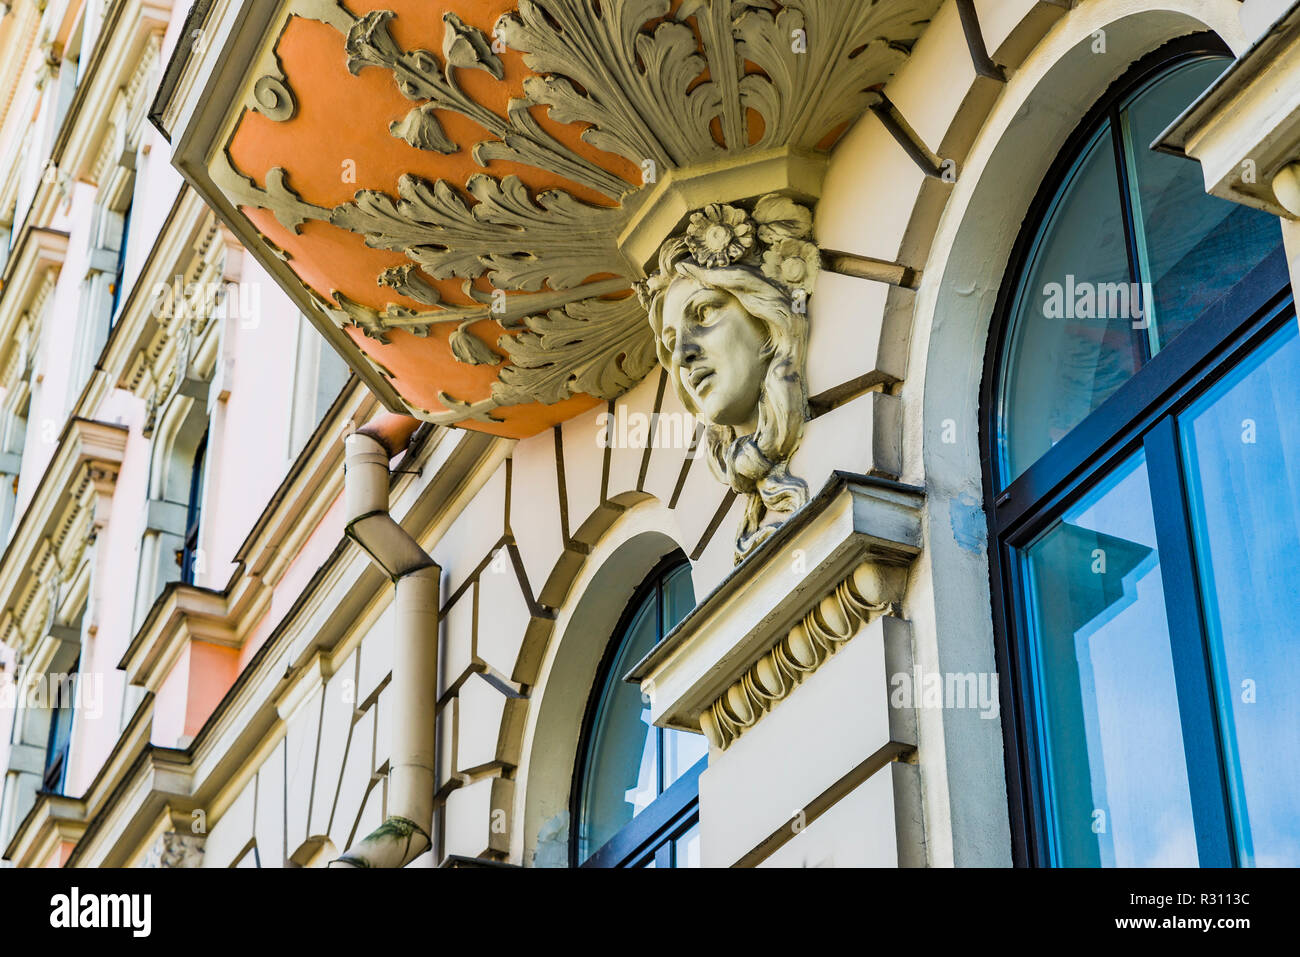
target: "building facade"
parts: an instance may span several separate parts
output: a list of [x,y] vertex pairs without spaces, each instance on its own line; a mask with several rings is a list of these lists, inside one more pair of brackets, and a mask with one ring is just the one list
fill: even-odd
[[0,19],[0,256],[0,532],[1,846],[13,866],[1250,866],[1300,863],[1300,710],[1290,698],[1300,556],[1300,429],[1288,411],[1300,377],[1293,285],[1300,267],[1300,6],[1281,0],[391,0],[198,0],[14,0]]

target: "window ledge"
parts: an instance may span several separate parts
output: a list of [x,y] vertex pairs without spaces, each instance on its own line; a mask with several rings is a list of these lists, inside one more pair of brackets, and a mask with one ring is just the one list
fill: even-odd
[[128,648],[118,667],[126,671],[128,682],[156,693],[189,642],[194,641],[235,649],[241,645],[236,631],[229,619],[227,602],[223,594],[198,587],[172,583]]
[[[902,597],[908,566],[920,550],[923,490],[891,481],[836,472],[813,500],[740,565],[631,671],[626,680],[639,682],[650,699],[651,717],[656,725],[706,733],[715,747],[726,747],[746,726],[718,725],[718,705],[725,696],[752,725],[770,706],[793,690],[794,684],[781,679],[773,655],[788,654],[791,642],[808,647],[809,627],[816,631],[828,625],[851,636],[868,617],[892,612]],[[802,669],[804,679],[829,656],[814,650]],[[764,675],[784,692],[754,695],[755,680],[762,687]],[[755,706],[754,698],[769,699]]]
[[1278,190],[1277,174],[1300,159],[1300,6],[1296,6],[1278,21],[1248,50],[1151,145],[1160,151],[1200,161],[1208,193],[1288,218],[1300,218],[1300,207],[1287,189]]

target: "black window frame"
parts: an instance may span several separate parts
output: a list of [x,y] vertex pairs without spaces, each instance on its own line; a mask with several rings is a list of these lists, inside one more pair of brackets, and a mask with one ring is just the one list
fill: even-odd
[[[63,794],[70,755],[72,728],[75,717],[75,695],[79,675],[80,661],[79,657],[68,673],[71,679],[69,691],[74,697],[73,701],[63,702],[61,696],[58,702],[52,702],[41,791],[59,795]],[[66,721],[67,733],[61,746],[56,747],[61,725]],[[62,685],[56,685],[53,674],[45,676],[52,689]]]
[[[656,631],[659,641],[666,633],[663,618],[663,584],[670,575],[683,567],[690,568],[689,558],[679,550],[664,556],[645,577],[624,608],[602,656],[585,706],[570,792],[570,832],[568,858],[570,867],[619,868],[644,867],[653,860],[656,867],[675,866],[672,858],[674,842],[698,822],[698,777],[707,764],[707,757],[701,759],[668,787],[645,809],[584,860],[578,859],[583,794],[588,768],[590,746],[602,692],[612,676],[612,670],[636,614],[651,595],[655,597]],[[659,737],[658,765],[661,784],[664,771],[662,733]]]
[[181,569],[180,580],[182,584],[190,585],[194,584],[202,518],[202,500],[209,435],[206,431],[197,445],[192,466],[190,488],[187,507],[185,539],[179,556]]
[[[1153,502],[1188,773],[1200,866],[1230,866],[1237,861],[1220,731],[1213,715],[1212,667],[1193,555],[1185,485],[1174,418],[1287,322],[1296,322],[1288,265],[1281,241],[1269,255],[1160,350],[1145,365],[1055,445],[1004,487],[1001,483],[998,415],[1007,341],[1013,330],[1015,297],[1045,215],[1085,147],[1106,119],[1115,124],[1118,108],[1145,83],[1182,62],[1205,55],[1232,56],[1216,35],[1198,34],[1170,42],[1135,62],[1103,95],[1069,137],[1045,178],[1022,224],[1000,287],[986,350],[980,397],[980,452],[989,534],[990,589],[1014,864],[1045,867],[1050,861],[1040,756],[1034,731],[1027,629],[1015,555],[1054,524],[1075,501],[1133,453],[1144,449],[1152,485],[1181,492]],[[1126,158],[1117,154],[1127,240],[1135,234],[1126,180]]]
[[126,208],[121,214],[123,219],[115,272],[112,282],[112,294],[108,322],[108,330],[111,334],[117,320],[117,314],[122,301],[128,241],[134,202],[133,197],[129,197]]

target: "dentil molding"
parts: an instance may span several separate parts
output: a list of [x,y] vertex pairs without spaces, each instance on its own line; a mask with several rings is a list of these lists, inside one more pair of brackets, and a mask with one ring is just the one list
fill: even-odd
[[923,490],[897,482],[837,472],[809,503],[708,595],[625,677],[640,684],[656,725],[704,733],[715,748],[726,748],[822,666],[866,624],[883,615],[898,615],[911,562],[920,551]]

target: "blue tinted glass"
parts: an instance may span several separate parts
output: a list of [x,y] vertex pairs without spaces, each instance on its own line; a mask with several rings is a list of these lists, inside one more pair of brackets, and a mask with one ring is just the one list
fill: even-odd
[[[1091,143],[1058,194],[1037,238],[1018,291],[1003,380],[999,419],[1003,482],[1015,479],[1076,426],[1137,371],[1141,361],[1140,345],[1129,309],[1117,300],[1131,293],[1131,275],[1112,138],[1107,124]],[[1107,291],[1099,303],[1098,290]]]
[[637,686],[622,681],[622,676],[653,648],[658,639],[653,593],[637,612],[626,634],[600,698],[590,741],[579,843],[579,857],[584,858],[592,854],[653,801],[659,792],[658,741],[657,730],[650,722],[650,709]]
[[1198,858],[1146,462],[1140,454],[1093,490],[1023,554],[1022,567],[1029,599],[1027,613],[1036,698],[1037,731],[1054,864],[1065,866],[1195,866]]
[[674,866],[680,868],[700,868],[700,827],[697,821],[689,830],[675,840],[674,845]]
[[[1151,151],[1149,144],[1221,73],[1229,61],[1220,57],[1202,57],[1180,63],[1147,85],[1123,105],[1118,126],[1128,173],[1125,187],[1115,157],[1116,129],[1104,120],[1048,206],[1017,281],[1002,373],[997,418],[999,461],[996,473],[1002,486],[1014,481],[1138,371],[1149,353],[1155,354],[1261,262],[1282,240],[1276,217],[1207,195],[1199,163]],[[1124,188],[1132,204],[1134,227],[1131,231],[1122,209]],[[1130,261],[1130,245],[1138,261],[1136,276]]]
[[1179,417],[1196,548],[1241,864],[1300,866],[1300,814],[1295,810],[1300,789],[1300,640],[1300,419],[1293,411],[1300,392],[1300,335],[1291,321],[1258,352]]
[[[667,788],[707,755],[707,739],[701,734],[668,729],[663,731],[663,763],[664,775],[663,788]],[[689,565],[682,565],[666,578],[663,587],[663,616],[665,633],[675,627],[696,604]]]
[[1130,191],[1138,224],[1137,239],[1143,281],[1149,284],[1147,296],[1151,352],[1158,351],[1269,254],[1282,240],[1277,217],[1207,194],[1199,162],[1155,152],[1148,147],[1198,95],[1210,86],[1231,61],[1223,57],[1194,59],[1160,78],[1140,93],[1124,113],[1125,145],[1130,173]]
[[612,638],[620,647],[600,690],[589,741],[578,831],[579,860],[587,859],[655,801],[674,782],[707,755],[707,740],[700,734],[656,728],[651,723],[649,701],[637,686],[622,679],[695,605],[689,565],[684,564],[667,573],[646,595],[630,617],[626,631]]

